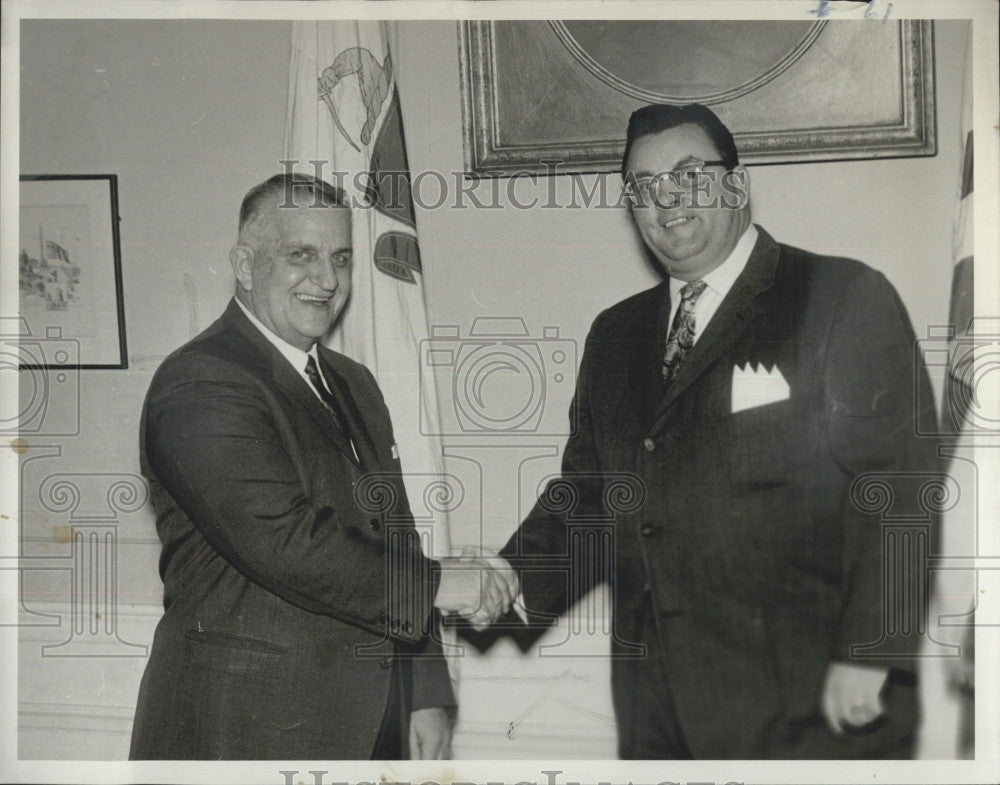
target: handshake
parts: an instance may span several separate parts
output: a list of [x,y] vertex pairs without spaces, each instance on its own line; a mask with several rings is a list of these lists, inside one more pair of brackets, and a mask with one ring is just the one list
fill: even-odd
[[494,552],[485,549],[478,553],[469,545],[460,556],[439,559],[441,579],[435,600],[435,607],[447,614],[456,614],[467,620],[475,630],[482,631],[506,614],[515,602],[520,592],[518,577],[507,561]]

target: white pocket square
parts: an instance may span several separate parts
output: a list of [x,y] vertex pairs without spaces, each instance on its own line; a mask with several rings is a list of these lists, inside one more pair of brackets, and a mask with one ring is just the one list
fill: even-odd
[[732,384],[732,399],[731,414],[745,410],[789,399],[789,385],[776,365],[769,370],[761,365],[754,366],[749,364],[745,366],[734,366]]
[[399,456],[398,445],[395,443],[391,445],[391,454],[392,458],[398,460]]

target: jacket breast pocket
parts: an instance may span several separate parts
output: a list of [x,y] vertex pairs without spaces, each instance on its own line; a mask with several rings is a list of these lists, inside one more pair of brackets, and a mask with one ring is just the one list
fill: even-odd
[[728,462],[731,478],[740,490],[754,490],[777,486],[786,486],[790,480],[789,472],[794,448],[794,434],[793,409],[791,401],[784,400],[744,410],[730,415],[721,431],[723,436],[721,448],[728,456]]

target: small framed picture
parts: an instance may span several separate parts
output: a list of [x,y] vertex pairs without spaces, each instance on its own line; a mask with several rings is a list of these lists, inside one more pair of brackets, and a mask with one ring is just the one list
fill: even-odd
[[117,181],[116,175],[45,175],[20,176],[19,243],[19,299],[21,324],[20,363],[22,368],[126,369],[127,365],[126,339],[118,220]]

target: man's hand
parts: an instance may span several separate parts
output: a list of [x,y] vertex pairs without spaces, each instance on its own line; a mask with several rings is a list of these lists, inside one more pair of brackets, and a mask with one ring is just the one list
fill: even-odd
[[489,592],[492,602],[482,604],[472,612],[462,614],[477,631],[484,630],[501,616],[507,613],[520,592],[519,581],[516,574],[507,561],[495,552],[484,548],[477,554],[476,549],[471,546],[465,546],[459,561],[466,564],[480,563],[488,565],[490,569],[489,574],[491,581]]
[[411,713],[410,720],[409,742],[411,759],[431,759],[438,760],[451,758],[451,741],[454,725],[446,710],[440,707],[415,710]]
[[827,671],[822,699],[822,710],[831,731],[838,735],[851,728],[860,728],[873,722],[885,713],[885,709],[880,695],[888,675],[888,670],[883,668],[832,662]]
[[506,560],[491,551],[485,551],[479,556],[471,546],[464,550],[461,557],[441,559],[441,579],[434,606],[445,612],[460,613],[478,632],[483,630],[507,612],[519,593],[519,583],[516,575]]

